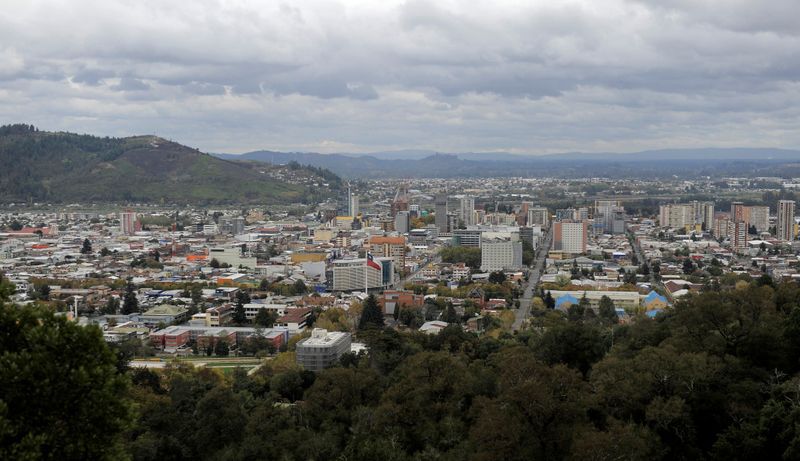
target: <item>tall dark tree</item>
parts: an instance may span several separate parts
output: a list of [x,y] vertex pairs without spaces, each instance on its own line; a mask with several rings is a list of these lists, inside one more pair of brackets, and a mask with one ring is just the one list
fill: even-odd
[[506,281],[506,277],[504,273],[501,271],[497,271],[490,273],[490,274],[488,278],[489,283],[501,284],[502,283]]
[[135,291],[135,287],[131,280],[129,280],[126,286],[126,291],[123,299],[122,314],[127,315],[138,312],[139,311],[138,300]]
[[214,346],[214,354],[218,356],[228,356],[230,351],[228,342],[222,339],[219,339]]
[[446,307],[442,316],[442,321],[450,323],[458,323],[458,316],[452,303],[447,303],[447,307]]
[[550,309],[554,309],[555,307],[555,301],[550,291],[548,290],[545,295],[544,299],[544,303],[547,308]]
[[362,313],[359,322],[359,330],[371,328],[383,328],[385,325],[383,313],[381,308],[374,295],[371,293],[364,303]]
[[111,296],[113,297],[109,297],[106,303],[103,307],[101,311],[104,315],[114,315],[118,313],[120,306],[120,302],[118,298]]
[[599,307],[598,312],[599,316],[604,322],[611,323],[618,323],[618,318],[613,300],[609,296],[603,295],[599,302]]
[[92,245],[89,239],[85,238],[82,244],[82,247],[80,251],[81,254],[88,255],[92,253]]
[[277,315],[270,309],[259,309],[254,319],[254,323],[263,327],[267,328],[272,327],[274,323],[277,319]]
[[298,280],[294,282],[293,286],[293,290],[295,295],[301,295],[305,294],[308,290],[306,285],[302,280]]
[[232,320],[235,324],[240,325],[244,324],[247,320],[244,305],[249,299],[246,300],[241,291],[237,295],[236,301],[232,315]]

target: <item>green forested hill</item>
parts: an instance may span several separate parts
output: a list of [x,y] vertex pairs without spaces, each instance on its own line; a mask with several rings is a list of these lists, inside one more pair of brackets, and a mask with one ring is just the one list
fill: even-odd
[[[316,169],[296,168],[275,167],[252,163],[222,160],[177,143],[153,136],[142,136],[123,138],[103,138],[94,136],[40,131],[29,125],[7,125],[0,128],[0,201],[85,202],[89,201],[112,202],[127,201],[138,202],[185,203],[209,204],[216,203],[274,203],[311,202],[329,194],[328,187],[321,183],[338,185],[338,178],[327,175],[324,179]],[[278,173],[289,180],[274,177]]]

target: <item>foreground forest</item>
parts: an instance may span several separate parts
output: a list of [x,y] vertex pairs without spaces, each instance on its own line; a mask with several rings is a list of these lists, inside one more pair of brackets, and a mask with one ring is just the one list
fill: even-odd
[[654,319],[642,317],[624,326],[575,305],[566,315],[553,311],[537,311],[532,327],[521,334],[492,339],[449,328],[435,337],[374,328],[360,333],[358,339],[369,344],[369,356],[345,356],[341,365],[316,374],[297,368],[292,352],[283,353],[250,376],[175,365],[158,372],[127,368],[124,351],[105,347],[99,329],[80,327],[38,309],[0,307],[0,459],[104,459],[165,460],[190,459],[239,460],[264,459],[295,460],[502,460],[799,459],[800,450],[800,287],[790,282],[773,287],[766,278],[729,290],[692,296]]

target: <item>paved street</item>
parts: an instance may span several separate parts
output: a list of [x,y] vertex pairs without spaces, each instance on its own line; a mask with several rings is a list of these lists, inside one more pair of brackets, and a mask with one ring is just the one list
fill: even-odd
[[544,265],[547,254],[552,242],[552,226],[546,235],[542,244],[538,249],[533,263],[530,269],[530,275],[520,302],[520,307],[516,312],[516,317],[512,327],[513,331],[518,331],[522,326],[524,321],[529,315],[531,308],[534,292],[539,282],[541,275],[545,269]]
[[441,262],[441,256],[437,254],[437,255],[430,259],[425,263],[420,265],[417,270],[410,274],[406,277],[393,284],[390,288],[395,289],[403,289],[406,283],[408,283],[421,271],[429,264],[437,264]]

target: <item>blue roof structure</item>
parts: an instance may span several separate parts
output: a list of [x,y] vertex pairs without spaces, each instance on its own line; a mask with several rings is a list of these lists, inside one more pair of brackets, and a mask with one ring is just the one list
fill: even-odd
[[558,308],[562,307],[563,304],[575,305],[579,304],[579,300],[573,296],[569,294],[567,294],[558,298],[555,303],[555,307]]
[[648,317],[650,318],[654,318],[660,313],[664,311],[661,309],[654,309],[649,311],[648,311],[644,314]]
[[667,298],[662,295],[661,295],[654,291],[652,291],[643,299],[642,303],[644,306],[648,306],[650,304],[655,301],[660,301],[666,304],[668,303]]

